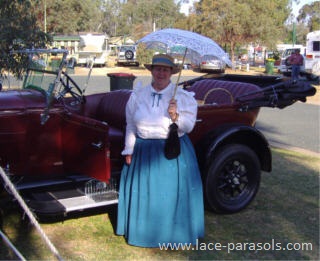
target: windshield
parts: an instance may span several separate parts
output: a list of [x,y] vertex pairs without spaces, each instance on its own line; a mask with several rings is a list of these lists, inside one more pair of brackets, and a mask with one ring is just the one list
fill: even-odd
[[67,57],[68,51],[64,49],[25,49],[27,50],[16,51],[16,53],[20,52],[27,55],[29,59],[29,63],[23,83],[23,89],[34,89],[43,93],[46,98],[46,106],[42,115],[41,113],[41,124],[45,124],[49,117],[49,113],[51,106],[54,102],[54,100],[59,101],[63,99],[64,104],[68,101],[68,105],[75,107],[83,103],[84,101],[83,92],[75,81],[71,79],[66,70],[67,64]]
[[58,76],[60,76],[59,73],[61,62],[65,59],[67,52],[66,50],[61,50],[55,49],[51,50],[41,49],[36,50],[26,50],[25,52],[29,58],[29,64],[23,84],[23,88],[29,88],[36,89],[42,91],[46,91],[47,95],[51,95],[54,90],[53,86],[55,83]]
[[45,91],[47,94],[49,91],[49,85],[50,87],[52,83],[53,85],[57,76],[57,72],[49,71],[44,71],[37,69],[33,69],[28,71],[23,84],[23,88],[28,89],[36,89],[41,91]]

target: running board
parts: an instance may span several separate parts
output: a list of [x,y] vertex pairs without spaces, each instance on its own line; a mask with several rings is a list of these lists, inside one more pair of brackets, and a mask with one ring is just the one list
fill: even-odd
[[108,194],[110,195],[100,195],[97,197],[87,196],[87,195],[71,198],[67,198],[58,200],[59,203],[64,206],[66,212],[79,211],[85,210],[86,209],[100,207],[115,204],[119,203],[118,202],[118,196],[116,192],[112,193]]
[[83,184],[73,184],[77,186],[66,187],[54,186],[49,188],[33,190],[23,191],[22,195],[30,209],[36,214],[40,216],[55,216],[59,215],[66,216],[68,213],[76,211],[83,211],[115,204],[118,204],[118,196],[117,185],[115,181],[111,180],[109,184],[102,182],[93,179]]

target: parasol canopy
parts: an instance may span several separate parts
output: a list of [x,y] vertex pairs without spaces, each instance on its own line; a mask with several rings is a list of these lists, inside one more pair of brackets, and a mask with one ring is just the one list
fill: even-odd
[[194,32],[184,30],[180,29],[174,29],[168,28],[153,32],[140,39],[139,39],[137,43],[142,43],[146,44],[147,48],[162,49],[168,52],[173,50],[178,51],[179,47],[183,49],[187,48],[186,58],[190,60],[196,64],[200,62],[202,56],[209,55],[216,56],[226,64],[232,68],[232,64],[227,54],[216,42],[209,38]]

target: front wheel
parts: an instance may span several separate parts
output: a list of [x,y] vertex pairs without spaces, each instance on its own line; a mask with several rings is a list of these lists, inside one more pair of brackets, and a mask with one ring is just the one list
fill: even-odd
[[256,154],[247,146],[239,144],[230,144],[232,145],[227,145],[220,149],[211,159],[208,166],[204,186],[206,201],[210,209],[218,213],[227,214],[238,212],[245,208],[254,198],[258,190],[260,182],[260,163]]

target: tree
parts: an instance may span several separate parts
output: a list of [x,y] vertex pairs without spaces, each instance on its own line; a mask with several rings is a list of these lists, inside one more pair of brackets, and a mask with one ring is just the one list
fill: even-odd
[[290,10],[287,8],[290,0],[262,0],[258,1],[252,0],[202,0],[195,4],[196,20],[195,31],[211,38],[223,46],[227,45],[230,49],[232,60],[234,56],[236,46],[251,43],[263,43],[271,48],[276,44],[276,40],[283,30],[283,25],[288,16]]
[[[306,35],[311,31],[320,30],[320,15],[318,11],[320,8],[320,1],[316,1],[312,3],[304,5],[299,11],[297,18],[292,15],[288,18],[285,24],[285,32],[282,38],[283,42],[288,43],[293,43],[305,45],[306,41]],[[295,39],[292,38],[295,37]]]
[[30,0],[0,0],[0,70],[9,70],[17,76],[21,76],[26,66],[27,58],[25,55],[17,54],[13,55],[12,51],[26,48],[43,48],[51,39],[49,35],[44,33],[37,25],[34,9]]
[[143,67],[144,64],[151,63],[152,61],[153,54],[153,50],[147,49],[145,44],[142,43],[138,45],[137,52],[136,51],[137,58],[141,67]]
[[297,19],[298,22],[306,24],[309,29],[309,31],[313,31],[320,30],[320,1],[319,1],[312,2],[314,3],[304,5],[300,10]]
[[102,23],[102,31],[106,32],[107,34],[111,36],[115,36],[119,35],[118,32],[118,21],[121,11],[121,9],[122,5],[120,0],[106,0],[102,5],[103,16]]
[[122,18],[119,22],[120,26],[118,30],[122,35],[127,34],[133,35],[135,39],[139,39],[146,34],[153,31],[155,29],[159,29],[167,27],[173,27],[178,17],[180,17],[178,6],[174,2],[174,0],[128,0],[122,7],[120,16]]
[[[32,1],[33,3],[37,18],[38,25],[45,31],[46,30],[52,34],[72,34],[76,33],[80,31],[97,31],[101,27],[102,23],[103,15],[102,17],[101,0],[37,0],[36,1]],[[44,21],[46,21],[46,27],[45,29]],[[46,12],[44,12],[44,8],[46,8]],[[46,14],[46,17],[43,16]]]

